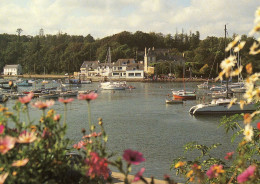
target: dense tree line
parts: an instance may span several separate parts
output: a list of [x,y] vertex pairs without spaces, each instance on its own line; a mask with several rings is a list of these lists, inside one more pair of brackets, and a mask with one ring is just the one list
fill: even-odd
[[[200,34],[198,31],[194,33],[176,33],[175,35],[158,33],[153,32],[147,33],[140,31],[133,33],[125,31],[120,33],[100,39],[94,39],[90,34],[86,36],[74,36],[60,33],[56,35],[30,36],[20,35],[0,34],[0,70],[7,64],[21,64],[23,68],[24,73],[33,73],[42,74],[45,67],[46,73],[60,74],[70,72],[79,71],[82,63],[87,60],[99,60],[103,63],[106,59],[108,47],[111,47],[112,62],[120,58],[135,58],[138,60],[143,60],[143,54],[137,53],[143,53],[145,48],[168,49],[168,56],[184,56],[186,60],[186,67],[191,68],[194,74],[201,74],[205,76],[212,72],[212,76],[216,75],[217,67],[225,56],[224,49],[224,37],[208,37],[203,40],[200,39]],[[249,48],[256,39],[243,35],[242,40],[247,40],[246,48],[240,54],[243,65],[252,62],[255,70],[260,71],[259,56],[253,56],[248,54]],[[164,63],[158,74],[163,73],[169,73],[170,70],[169,63]],[[233,38],[229,37],[226,43],[230,42]],[[179,72],[183,69],[179,67]]]

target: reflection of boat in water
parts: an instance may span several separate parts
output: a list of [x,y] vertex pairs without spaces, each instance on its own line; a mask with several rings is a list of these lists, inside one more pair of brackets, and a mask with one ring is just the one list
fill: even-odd
[[193,115],[197,115],[206,114],[210,115],[215,114],[228,114],[245,113],[249,113],[255,111],[257,108],[256,104],[250,104],[244,105],[243,109],[240,108],[240,103],[234,103],[229,109],[228,107],[231,101],[231,99],[219,99],[215,100],[212,100],[212,102],[208,104],[199,104],[190,108],[189,112]]

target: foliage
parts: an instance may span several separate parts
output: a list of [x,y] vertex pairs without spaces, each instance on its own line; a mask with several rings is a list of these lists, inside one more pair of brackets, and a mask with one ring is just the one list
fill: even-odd
[[[207,64],[209,68],[213,68],[212,74],[216,75],[216,69],[220,62],[224,57],[224,43],[223,38],[212,37],[208,37],[201,41],[199,32],[187,34],[183,33],[175,33],[175,35],[158,33],[153,32],[145,33],[141,31],[137,31],[134,33],[123,31],[123,32],[100,39],[94,39],[89,33],[86,37],[69,35],[61,33],[54,35],[27,36],[23,35],[19,36],[18,35],[0,34],[0,68],[3,68],[7,64],[21,64],[25,73],[33,74],[34,73],[39,74],[43,73],[43,68],[45,67],[47,73],[71,73],[75,71],[78,71],[82,63],[87,60],[89,61],[98,60],[105,63],[108,47],[111,47],[112,62],[124,58],[135,58],[142,61],[144,56],[143,52],[145,48],[168,49],[168,53],[169,57],[174,56],[182,56],[182,53],[185,53],[185,58],[187,62],[199,63],[202,65]],[[256,65],[255,70],[260,71],[260,65],[256,62],[259,60],[259,56],[250,56],[247,51],[249,51],[249,45],[245,45],[245,50],[241,54],[243,57],[243,64],[247,64],[250,62]],[[256,39],[243,35],[241,38],[249,43],[253,43]],[[194,73],[198,73],[200,68],[191,66]],[[163,59],[166,57],[158,55],[157,60]]]
[[[246,91],[239,103],[241,108],[250,103],[254,103],[257,108],[253,113],[237,114],[233,116],[223,117],[219,126],[224,126],[226,133],[232,131],[231,143],[235,143],[235,139],[241,139],[238,144],[236,150],[225,154],[227,155],[223,158],[215,157],[210,156],[211,150],[217,148],[220,144],[214,144],[210,146],[205,145],[201,145],[195,142],[187,143],[184,148],[185,152],[197,150],[202,154],[191,161],[189,158],[183,156],[173,160],[171,168],[176,170],[176,174],[182,176],[186,179],[186,183],[194,182],[199,183],[217,183],[221,184],[242,183],[260,183],[259,174],[259,169],[260,163],[259,159],[260,153],[259,143],[260,131],[260,124],[259,119],[260,109],[260,88],[255,84],[259,81],[260,73],[253,73],[252,63],[246,64],[245,71],[247,77],[245,85]],[[238,76],[242,71],[242,67],[237,67],[237,69],[232,70],[238,61],[236,54],[246,45],[246,41],[240,41],[241,37],[237,36],[225,49],[226,52],[232,50],[235,54],[232,54],[227,58],[221,62],[220,66],[222,70],[216,80],[221,80],[225,77],[227,79],[231,76]],[[254,55],[260,54],[259,43],[259,38],[258,41],[253,43],[250,48],[249,54]],[[252,33],[259,32],[260,13],[260,7],[256,13],[256,25],[251,32]],[[235,97],[228,106],[232,106],[237,100]],[[205,52],[205,50],[196,50],[199,52]],[[256,122],[257,128],[252,127]],[[201,54],[201,58],[207,55]],[[240,124],[244,123],[244,126]]]

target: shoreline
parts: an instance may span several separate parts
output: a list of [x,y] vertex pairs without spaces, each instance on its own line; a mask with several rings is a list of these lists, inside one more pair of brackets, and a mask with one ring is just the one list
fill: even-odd
[[[118,81],[137,82],[184,82],[182,81],[189,82],[206,82],[207,80],[208,79],[198,78],[177,78],[165,79],[159,78],[155,80],[151,79],[134,79],[116,78],[112,78],[113,81]],[[37,74],[35,75],[23,74],[25,75],[17,75],[13,76],[7,75],[1,75],[1,78],[11,78],[9,79],[16,78],[27,78],[44,79],[62,79],[69,78],[69,76],[61,75],[50,75],[52,74],[41,75]],[[102,77],[89,77],[85,79],[91,79],[93,83],[94,82],[99,82],[105,79]],[[208,81],[210,82],[214,82],[214,78],[212,81],[212,79]],[[74,78],[74,76],[72,77],[71,75],[71,78]]]
[[[116,172],[112,172],[113,183],[118,184],[124,184],[124,175],[121,173]],[[154,183],[157,184],[167,184],[167,181],[163,180],[159,180],[154,178]],[[129,178],[130,182],[132,182],[135,176],[133,175],[128,175],[128,180]],[[138,184],[144,184],[144,182],[140,180],[136,182],[133,183]],[[148,182],[149,183],[151,182],[151,178],[145,178]]]

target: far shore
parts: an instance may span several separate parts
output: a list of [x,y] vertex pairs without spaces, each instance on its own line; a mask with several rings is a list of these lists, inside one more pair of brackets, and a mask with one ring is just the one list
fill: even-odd
[[[11,78],[9,79],[16,78],[28,78],[33,79],[31,78],[38,79],[61,79],[70,78],[77,78],[77,77],[65,75],[59,75],[47,74],[43,75],[37,74],[25,74],[23,75],[18,75],[14,76],[6,75],[1,75],[1,77],[6,79]],[[150,79],[135,79],[117,78],[112,78],[113,81],[118,81],[137,82],[183,82],[183,79],[183,78],[157,78],[156,80]],[[207,80],[208,79],[198,78],[184,78],[184,80],[187,82],[206,82]],[[85,79],[91,80],[94,82],[99,82],[104,80],[104,78],[102,77],[89,77]],[[214,82],[214,80],[210,80],[210,82]]]

